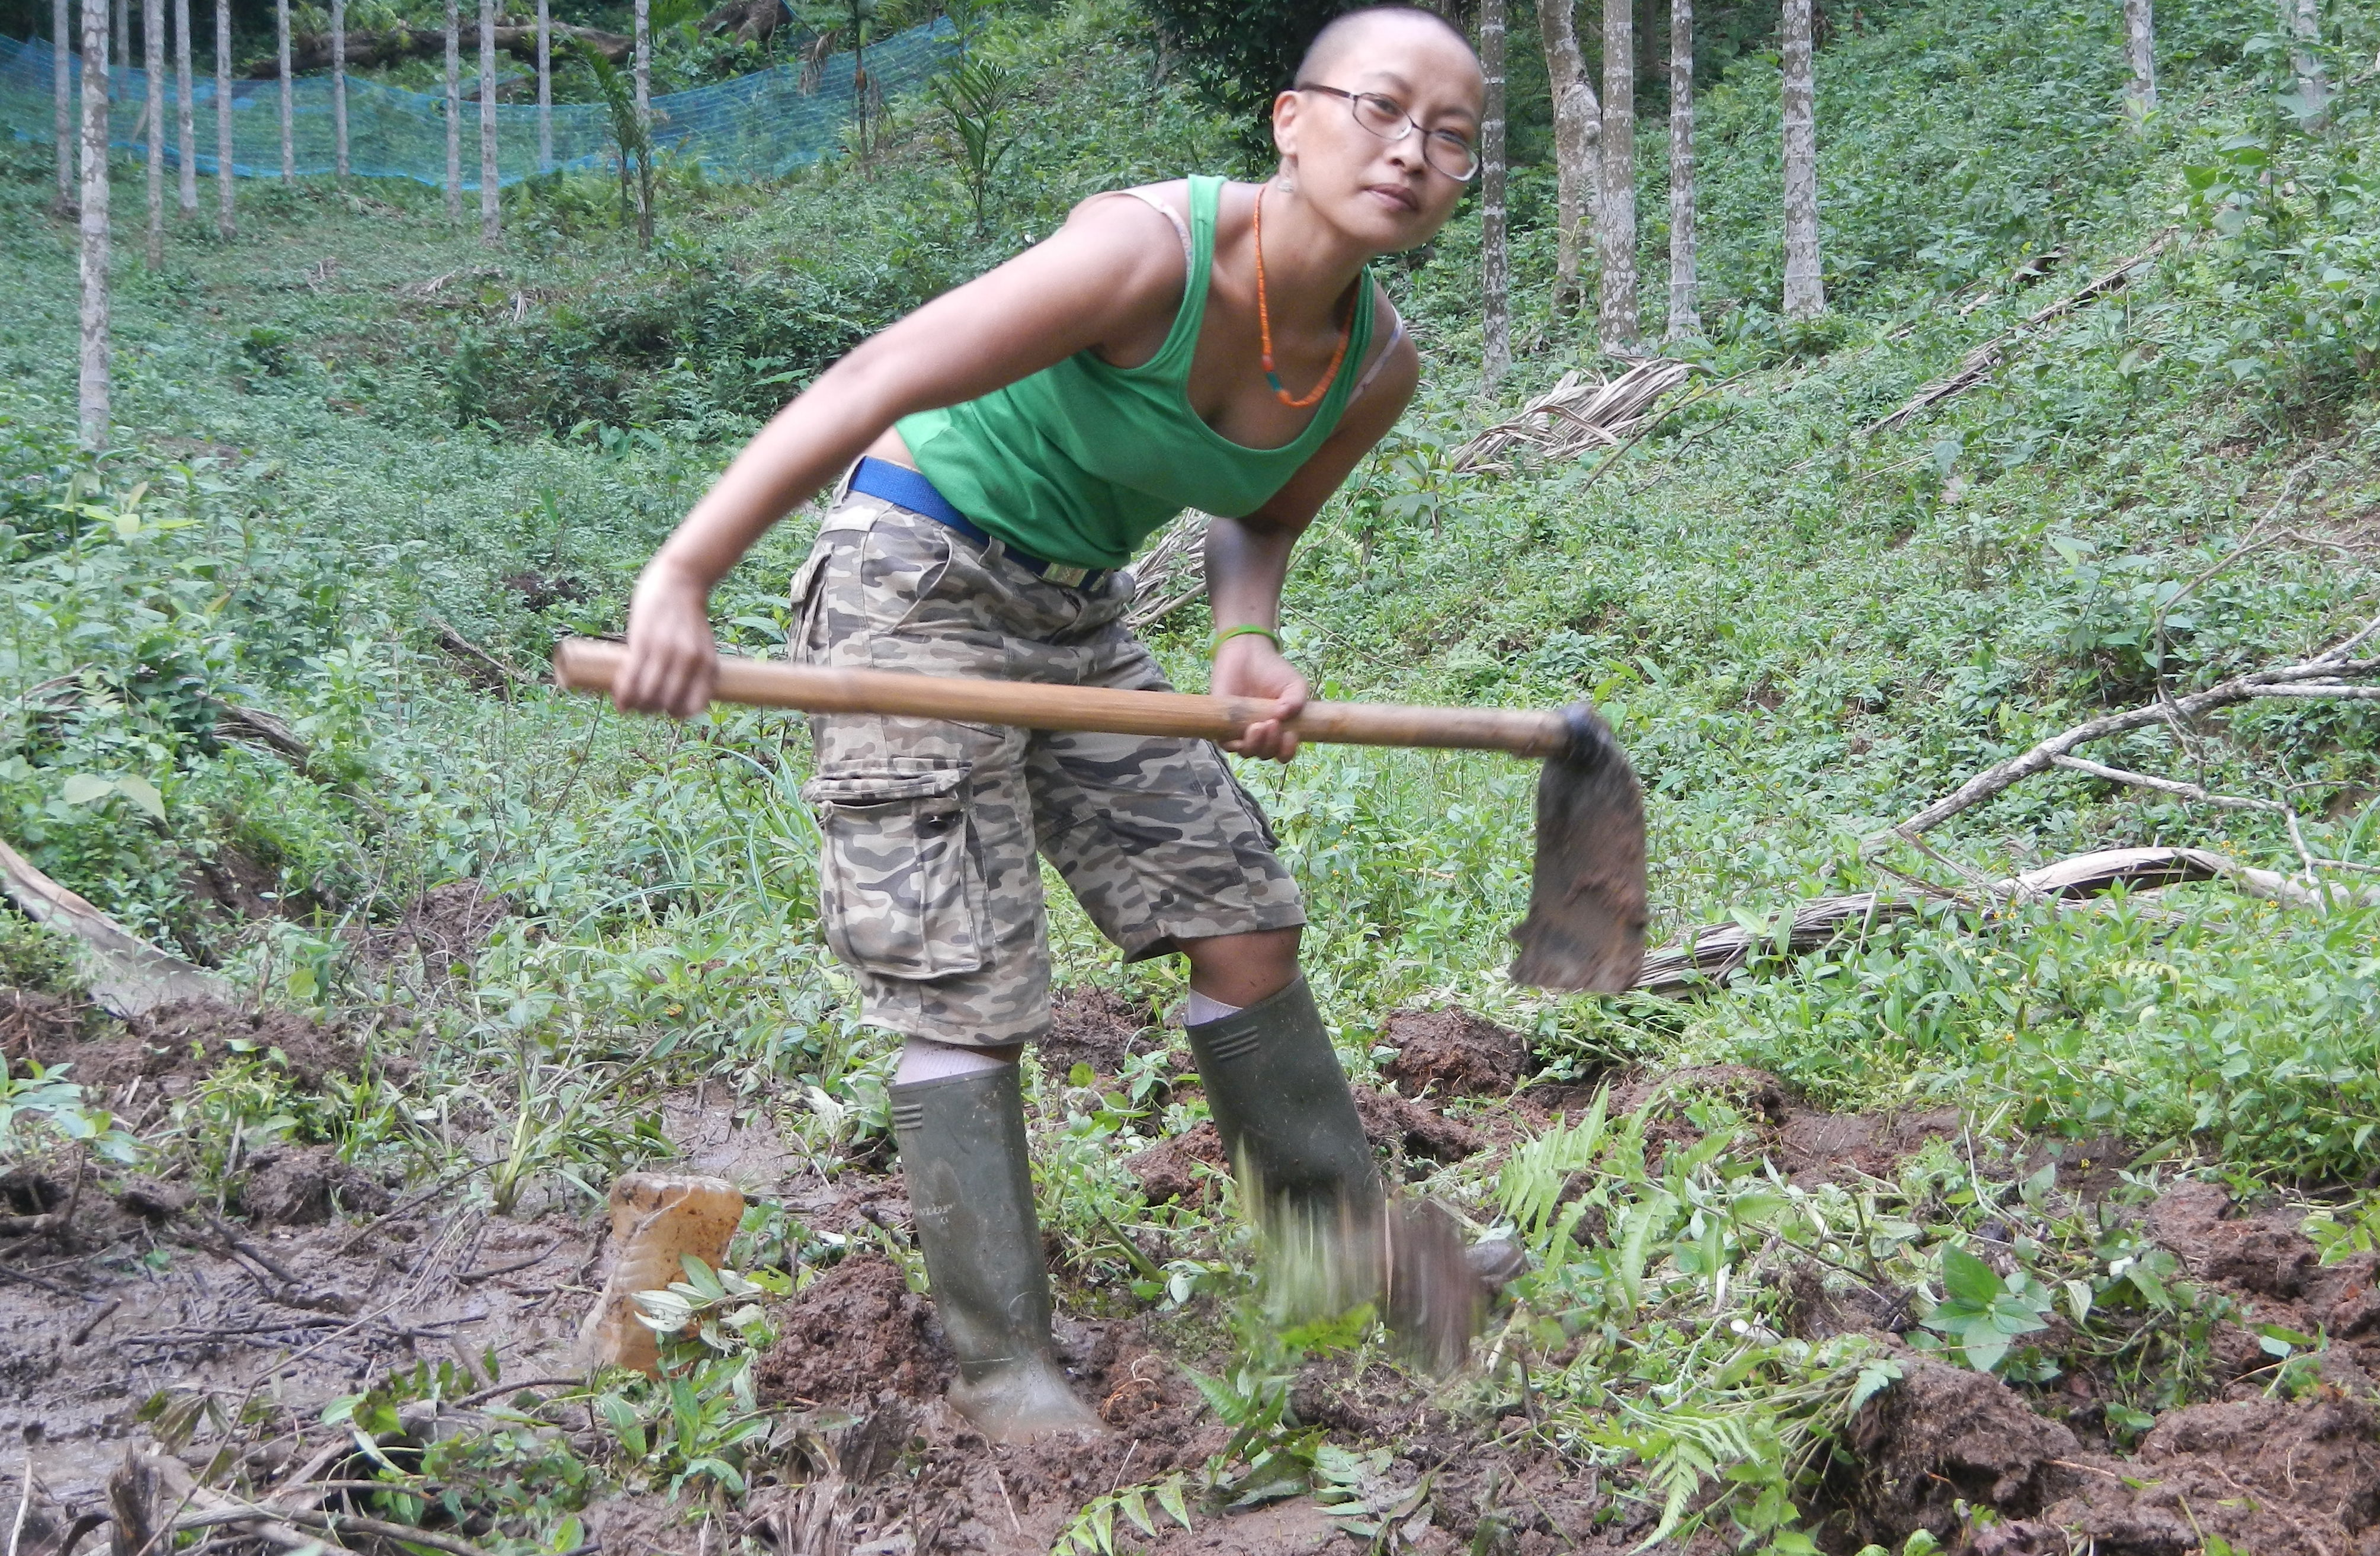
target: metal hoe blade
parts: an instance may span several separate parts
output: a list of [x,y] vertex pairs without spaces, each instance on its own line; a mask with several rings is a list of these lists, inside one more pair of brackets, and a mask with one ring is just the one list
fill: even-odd
[[1642,970],[1647,918],[1645,809],[1638,779],[1608,727],[1588,704],[1577,703],[1564,711],[1571,735],[1569,749],[1545,762],[1536,795],[1536,847],[1529,913],[1513,936],[1521,950],[1508,974],[1517,983],[1555,991],[1618,991],[1632,987]]

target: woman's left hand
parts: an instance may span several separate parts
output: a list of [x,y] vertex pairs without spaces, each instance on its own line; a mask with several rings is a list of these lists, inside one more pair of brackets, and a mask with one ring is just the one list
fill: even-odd
[[1228,743],[1226,748],[1240,756],[1288,762],[1296,753],[1300,741],[1289,723],[1303,710],[1310,695],[1306,681],[1282,656],[1269,638],[1252,632],[1225,639],[1215,658],[1211,685],[1214,695],[1269,700],[1274,706],[1269,716],[1247,725],[1237,740]]

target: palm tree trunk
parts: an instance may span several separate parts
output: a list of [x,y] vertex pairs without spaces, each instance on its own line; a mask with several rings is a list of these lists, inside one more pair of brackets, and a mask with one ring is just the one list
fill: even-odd
[[130,63],[130,53],[132,31],[130,21],[129,0],[114,0],[114,64],[119,69],[128,69]]
[[552,42],[550,0],[538,0],[537,21],[537,48],[539,151],[539,166],[541,173],[552,172],[553,165],[552,100]]
[[164,115],[165,110],[164,12],[163,0],[142,0],[143,50],[146,104],[147,224],[145,259],[152,272],[163,266]]
[[1782,309],[1788,319],[1807,320],[1826,311],[1817,220],[1817,187],[1811,0],[1783,0],[1783,33],[1781,89],[1784,187],[1785,261]]
[[1566,317],[1580,295],[1582,240],[1596,204],[1597,156],[1600,135],[1600,103],[1588,79],[1572,10],[1576,0],[1538,0],[1537,15],[1553,101],[1557,187],[1557,274],[1550,306],[1554,318]]
[[445,209],[449,221],[459,225],[461,218],[461,198],[459,48],[459,0],[446,0],[444,53],[445,162]]
[[74,203],[75,130],[72,67],[76,52],[68,34],[73,25],[70,0],[53,0],[54,138],[56,164],[56,209],[61,215],[71,213]]
[[334,172],[338,180],[344,184],[349,174],[350,166],[346,62],[346,58],[345,0],[331,0],[330,10],[333,55],[333,111],[334,140]]
[[498,151],[496,112],[495,0],[480,0],[480,199],[481,238],[484,244],[494,245],[500,238]]
[[2127,90],[2128,104],[2137,119],[2155,109],[2157,100],[2155,67],[2153,0],[2123,0],[2131,78]]
[[1600,198],[1597,227],[1601,271],[1598,312],[1600,345],[1605,353],[1621,354],[1635,351],[1640,340],[1635,259],[1637,234],[1634,180],[1634,93],[1633,0],[1605,0]]
[[235,191],[235,152],[232,113],[231,54],[232,43],[229,0],[215,0],[214,12],[215,39],[215,102],[218,175],[218,237],[229,240],[236,231]]
[[286,184],[294,181],[293,94],[289,0],[275,0],[276,39],[279,88],[278,103],[282,180]]
[[1696,300],[1696,174],[1694,154],[1694,0],[1671,0],[1670,31],[1670,291],[1666,340],[1672,345],[1699,336],[1703,333]]
[[80,302],[79,372],[79,419],[82,443],[92,449],[107,446],[111,424],[109,298],[110,262],[109,158],[111,91],[109,0],[82,0],[82,91],[80,138],[79,271]]
[[1491,391],[1510,370],[1512,359],[1507,236],[1505,82],[1507,27],[1505,0],[1480,0],[1478,29],[1479,51],[1485,79],[1484,112],[1480,134],[1482,209],[1483,381]]
[[180,215],[186,220],[195,220],[198,213],[191,43],[190,39],[190,0],[173,0],[176,88],[176,101],[178,167],[177,194]]

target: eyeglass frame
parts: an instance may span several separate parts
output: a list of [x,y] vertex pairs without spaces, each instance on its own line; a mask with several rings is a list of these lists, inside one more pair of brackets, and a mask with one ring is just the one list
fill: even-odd
[[[1296,92],[1314,91],[1338,96],[1348,102],[1351,118],[1366,132],[1394,145],[1417,131],[1423,136],[1423,162],[1435,172],[1466,185],[1477,176],[1483,160],[1476,145],[1464,144],[1473,164],[1469,172],[1460,175],[1449,172],[1428,157],[1427,149],[1432,137],[1442,134],[1459,141],[1451,132],[1425,128],[1404,106],[1392,98],[1378,92],[1357,92],[1317,83],[1294,83],[1290,90]],[[1385,135],[1362,122],[1359,104],[1366,98],[1374,98],[1396,110],[1405,128],[1394,135]]]

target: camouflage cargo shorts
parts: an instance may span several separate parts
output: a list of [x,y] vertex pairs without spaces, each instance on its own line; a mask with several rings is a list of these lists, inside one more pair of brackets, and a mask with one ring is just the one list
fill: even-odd
[[[1049,1028],[1050,968],[1038,854],[1053,865],[1100,930],[1135,960],[1172,952],[1178,941],[1299,926],[1305,910],[1264,817],[1212,743],[872,715],[814,716],[815,775],[803,793],[819,816],[823,920],[829,945],[858,976],[869,1025],[947,1043],[990,1047],[1035,1039]],[[1055,585],[935,522],[866,494],[844,493],[792,587],[797,663],[1134,689],[1170,689],[1157,663],[1122,622],[1135,592],[1129,574],[1111,574],[1086,590]]]

